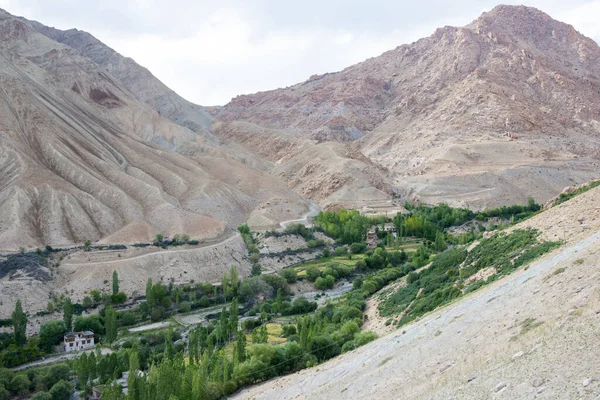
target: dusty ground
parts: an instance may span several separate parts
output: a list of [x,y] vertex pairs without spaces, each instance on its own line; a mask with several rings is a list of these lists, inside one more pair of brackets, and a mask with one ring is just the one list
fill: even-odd
[[[182,283],[198,282],[202,281],[219,282],[224,271],[229,270],[233,264],[237,267],[240,277],[248,276],[251,268],[247,253],[247,249],[240,236],[237,232],[220,242],[193,247],[171,248],[165,250],[153,247],[142,249],[129,248],[125,251],[89,252],[79,251],[65,258],[57,269],[53,268],[54,279],[46,283],[30,279],[10,280],[6,278],[0,281],[0,318],[7,318],[13,310],[17,298],[21,298],[25,310],[31,315],[38,311],[45,310],[51,292],[60,293],[68,293],[75,302],[79,302],[94,289],[110,292],[113,271],[117,271],[120,279],[120,289],[130,296],[144,293],[147,279],[151,277],[155,281]],[[36,326],[31,320],[32,328]]]
[[[419,321],[406,326],[363,347],[316,367],[239,392],[234,398],[255,399],[333,399],[337,398],[420,399],[517,399],[578,399],[596,399],[600,391],[600,326],[597,321],[600,310],[600,254],[596,251],[600,245],[600,229],[598,220],[590,220],[588,230],[576,225],[565,225],[568,236],[566,245],[525,268],[424,317]],[[584,206],[600,205],[600,191],[595,190],[564,204],[562,209],[555,208],[526,223],[535,226],[555,222]]]

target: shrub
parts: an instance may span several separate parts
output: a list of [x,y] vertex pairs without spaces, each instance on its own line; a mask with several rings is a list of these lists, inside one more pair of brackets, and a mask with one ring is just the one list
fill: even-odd
[[295,325],[289,324],[290,325],[286,325],[282,326],[282,333],[284,337],[288,338],[293,335],[295,335],[297,334],[297,330]]
[[352,243],[350,246],[350,251],[354,254],[358,254],[363,253],[366,249],[366,244],[362,243]]
[[297,273],[296,269],[292,268],[286,268],[280,271],[280,275],[286,280],[288,284],[295,283],[297,280]]
[[306,277],[309,281],[314,282],[315,282],[317,278],[319,278],[321,274],[320,270],[317,267],[313,266],[309,266],[306,270]]
[[180,303],[180,310],[183,312],[187,312],[191,311],[191,303],[187,301],[185,301]]
[[61,380],[52,387],[49,392],[51,395],[53,400],[66,400],[70,399],[72,392],[73,394],[73,389],[71,385],[65,380]]
[[337,247],[334,251],[334,255],[336,256],[340,256],[344,255],[348,253],[348,248],[345,246],[340,246],[342,247]]
[[29,386],[32,384],[28,377],[24,374],[20,374],[14,376],[10,383],[11,391],[16,394],[23,395],[29,392]]

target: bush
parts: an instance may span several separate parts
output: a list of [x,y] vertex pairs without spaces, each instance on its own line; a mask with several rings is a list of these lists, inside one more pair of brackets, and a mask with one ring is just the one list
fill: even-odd
[[261,275],[260,278],[261,279],[270,286],[272,287],[272,291],[271,296],[275,296],[278,290],[281,289],[283,295],[286,296],[290,295],[290,289],[288,284],[285,279],[278,275],[271,274],[267,275]]
[[355,254],[359,254],[364,252],[366,249],[366,244],[364,243],[353,243],[350,245],[350,249],[351,253]]
[[125,293],[121,292],[118,293],[113,295],[111,295],[111,300],[112,304],[121,304],[125,303],[127,299],[127,295]]
[[46,378],[47,387],[51,387],[58,382],[62,380],[68,381],[71,375],[70,368],[65,364],[58,364],[51,367]]
[[65,380],[61,380],[52,387],[49,392],[52,396],[52,400],[66,400],[70,399],[72,392],[73,394],[73,389],[71,385]]
[[311,302],[307,299],[302,296],[295,299],[292,304],[291,308],[290,308],[283,313],[286,315],[304,314],[306,313],[311,312],[317,309],[318,305],[316,302]]
[[282,326],[282,333],[284,337],[288,338],[293,335],[295,335],[297,334],[297,330],[295,325],[289,324],[290,325],[286,325]]
[[180,303],[180,308],[181,312],[187,312],[191,311],[191,303],[187,301],[184,301]]
[[253,330],[257,327],[261,325],[262,325],[262,323],[260,319],[254,319],[250,318],[250,319],[243,320],[241,324],[243,329],[248,331],[252,331]]
[[31,384],[31,382],[28,377],[24,374],[18,374],[20,375],[15,375],[11,381],[10,386],[12,392],[19,395],[23,395],[29,392],[29,388]]
[[[53,400],[53,398],[51,394],[47,392],[38,392],[29,400]],[[1,400],[1,395],[0,398]]]
[[315,266],[310,266],[305,270],[306,274],[306,278],[310,281],[315,282],[321,275],[320,269]]
[[281,270],[279,274],[286,280],[288,284],[295,283],[297,280],[297,273],[296,269],[292,268],[286,268],[282,270]]
[[334,251],[334,255],[337,256],[342,256],[347,254],[348,252],[348,248],[345,246],[340,246],[342,247],[337,247]]
[[0,384],[0,400],[9,400],[10,396],[9,391],[4,387],[5,386]]

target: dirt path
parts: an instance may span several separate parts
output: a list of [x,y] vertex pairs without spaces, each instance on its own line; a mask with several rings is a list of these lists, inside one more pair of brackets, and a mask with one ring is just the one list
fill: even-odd
[[[23,364],[17,367],[11,369],[16,372],[25,370],[31,368],[40,366],[53,364],[76,358],[83,354],[90,354],[91,352],[95,352],[95,348],[90,350],[81,351],[66,353],[46,358],[45,359],[29,363]],[[101,348],[101,355],[111,354],[113,350],[106,348]]]
[[339,398],[418,399],[472,399],[495,398],[509,399],[554,398],[596,398],[600,388],[600,351],[598,317],[600,310],[600,254],[596,251],[600,245],[600,230],[589,237],[557,250],[529,266],[426,316],[420,320],[356,350],[333,359],[321,365],[244,390],[232,397],[242,399],[335,399]]
[[[217,241],[211,241],[206,243],[202,243],[196,246],[173,250],[165,250],[158,248],[154,250],[140,255],[129,257],[121,257],[105,261],[90,261],[95,265],[100,265],[109,263],[113,263],[116,261],[125,261],[138,260],[147,257],[155,256],[158,252],[162,255],[182,253],[188,252],[191,250],[214,248],[233,241],[240,236],[240,233],[236,231],[232,231],[222,238]],[[77,253],[63,262],[64,265],[86,263],[79,260],[72,260]],[[115,253],[126,254],[126,251],[115,252]]]
[[284,230],[288,225],[295,224],[302,224],[308,227],[309,223],[308,219],[317,216],[321,209],[319,206],[312,202],[309,202],[309,211],[303,215],[300,219],[289,220],[280,222],[280,227]]

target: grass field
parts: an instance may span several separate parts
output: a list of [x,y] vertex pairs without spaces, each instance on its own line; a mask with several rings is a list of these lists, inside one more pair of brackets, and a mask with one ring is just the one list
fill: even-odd
[[[268,323],[266,325],[268,336],[268,340],[267,338],[269,344],[281,344],[287,342],[287,338],[281,336],[282,334],[282,325],[277,323]],[[252,334],[246,334],[246,339],[248,344],[252,344]]]
[[353,267],[356,261],[360,260],[364,258],[364,254],[349,254],[351,255],[335,256],[322,258],[304,263],[298,265],[290,268],[296,269],[298,277],[304,277],[306,274],[306,269],[313,266],[317,268],[322,271],[330,264],[339,264],[347,266]]

